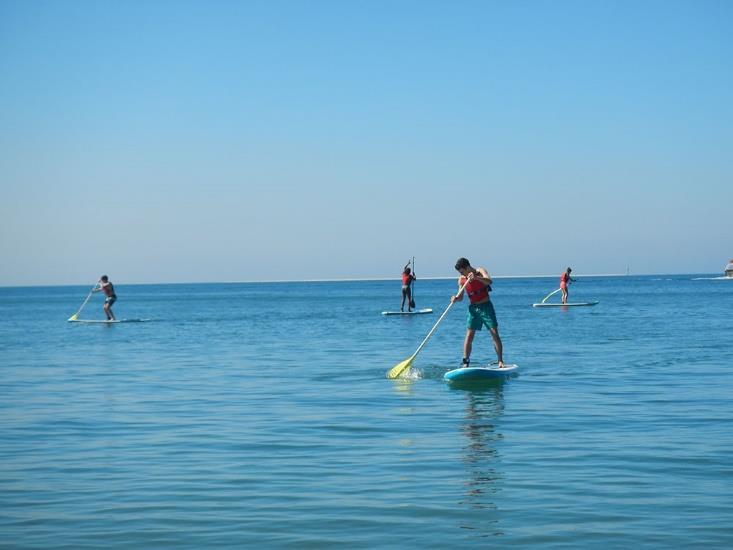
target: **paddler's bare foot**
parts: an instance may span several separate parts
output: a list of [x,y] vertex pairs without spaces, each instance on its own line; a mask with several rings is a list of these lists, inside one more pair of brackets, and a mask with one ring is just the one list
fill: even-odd
[[505,368],[506,366],[503,361],[499,361],[498,364],[498,368]]

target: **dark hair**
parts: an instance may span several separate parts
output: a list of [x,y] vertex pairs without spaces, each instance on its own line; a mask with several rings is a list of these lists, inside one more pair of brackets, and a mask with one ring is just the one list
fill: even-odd
[[102,275],[100,279],[106,281],[108,280],[108,276],[106,275]]
[[569,266],[566,271],[568,272],[572,272],[572,270]]
[[408,267],[406,268],[405,268],[404,272],[405,274],[409,274],[411,273],[411,269]]
[[461,257],[456,261],[455,268],[456,270],[465,269],[469,267],[470,267],[470,263],[468,259]]

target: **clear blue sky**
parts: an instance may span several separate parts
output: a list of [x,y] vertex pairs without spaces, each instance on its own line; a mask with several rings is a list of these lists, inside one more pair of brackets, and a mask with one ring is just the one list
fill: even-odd
[[375,277],[397,277],[406,260],[416,255],[418,277],[453,275],[454,259],[463,255],[497,275],[557,274],[570,264],[577,274],[619,272],[645,273],[720,272],[733,254],[733,2],[725,1],[346,1],[0,1],[0,284],[93,284],[103,272],[119,283]]

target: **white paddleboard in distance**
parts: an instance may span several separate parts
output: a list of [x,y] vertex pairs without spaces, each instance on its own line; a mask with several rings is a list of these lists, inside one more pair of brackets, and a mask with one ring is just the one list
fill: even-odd
[[516,374],[519,368],[517,364],[509,364],[503,368],[493,365],[477,367],[468,367],[451,370],[444,374],[444,380],[451,382],[467,381],[471,380],[500,379]]
[[566,304],[560,303],[534,303],[532,307],[569,307],[588,306],[592,306],[597,305],[600,301],[595,301],[591,302],[586,302],[564,303]]
[[109,320],[103,320],[81,319],[69,319],[68,322],[82,323],[87,324],[94,324],[98,323],[105,324],[125,323],[146,322],[151,321],[151,319],[131,319]]
[[382,315],[407,315],[428,314],[434,311],[430,308],[422,308],[424,309],[409,311],[382,311]]

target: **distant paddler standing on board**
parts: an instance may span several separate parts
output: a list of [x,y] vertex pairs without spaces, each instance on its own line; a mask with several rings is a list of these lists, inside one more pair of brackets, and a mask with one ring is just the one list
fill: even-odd
[[462,300],[464,293],[468,294],[470,302],[468,307],[467,326],[467,332],[465,337],[461,367],[469,367],[473,341],[476,330],[480,330],[483,325],[487,327],[492,338],[498,361],[498,368],[504,368],[503,355],[503,346],[498,331],[498,324],[494,308],[489,296],[492,281],[486,269],[482,267],[474,268],[467,259],[462,257],[457,260],[455,268],[461,275],[458,280],[459,293],[451,296],[451,303]]
[[409,313],[415,304],[412,298],[411,284],[416,280],[415,274],[411,272],[410,263],[409,260],[403,269],[403,272],[401,277],[402,281],[402,299],[400,311],[404,311],[405,300],[407,301]]
[[93,289],[92,292],[98,292],[103,291],[105,295],[105,302],[103,308],[108,321],[114,321],[115,319],[114,315],[111,309],[112,305],[116,302],[117,298],[112,282],[109,279],[107,275],[103,275],[100,279],[99,286]]
[[571,278],[570,273],[571,275],[572,270],[569,266],[560,278],[560,288],[562,292],[562,303],[565,304],[567,303],[568,295],[568,286],[571,282],[575,282],[575,280]]

